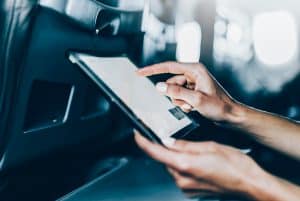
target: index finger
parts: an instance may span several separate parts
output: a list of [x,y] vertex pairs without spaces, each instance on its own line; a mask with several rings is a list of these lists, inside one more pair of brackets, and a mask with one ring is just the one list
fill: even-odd
[[167,73],[179,75],[185,75],[189,77],[190,78],[195,79],[195,69],[191,66],[187,64],[182,64],[174,62],[165,62],[163,63],[157,64],[147,67],[144,68],[137,71],[138,75],[143,76],[149,76],[163,74],[167,74]]

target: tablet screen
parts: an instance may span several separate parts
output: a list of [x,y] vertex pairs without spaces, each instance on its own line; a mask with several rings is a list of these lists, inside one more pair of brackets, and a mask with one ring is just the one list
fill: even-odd
[[101,79],[104,84],[119,97],[126,106],[149,128],[161,139],[164,139],[170,137],[179,131],[193,123],[191,119],[178,108],[173,105],[170,100],[158,92],[154,84],[147,78],[138,76],[136,73],[137,67],[126,58],[121,57],[115,58],[107,58],[97,57],[81,54],[76,54],[76,57],[88,67],[90,71]]

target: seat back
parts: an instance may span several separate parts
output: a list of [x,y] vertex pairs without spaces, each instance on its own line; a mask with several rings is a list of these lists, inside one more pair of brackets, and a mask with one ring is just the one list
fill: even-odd
[[1,140],[0,147],[0,154],[3,154],[8,136],[6,130],[9,125],[9,115],[14,104],[13,101],[16,94],[14,93],[17,87],[19,77],[21,70],[20,66],[21,66],[28,45],[29,31],[32,24],[31,23],[37,9],[37,0],[16,0],[12,1],[8,0],[4,0],[0,2],[0,115],[0,136]]
[[[95,138],[98,147],[108,145],[123,137],[123,133],[118,130],[122,121],[120,114],[116,109],[81,71],[68,61],[67,55],[68,51],[77,51],[91,53],[101,56],[127,55],[137,61],[142,35],[128,36],[100,36],[95,34],[95,30],[86,29],[80,25],[80,21],[72,19],[64,8],[57,10],[38,4],[39,2],[32,0],[2,0],[1,4],[0,17],[0,42],[1,46],[0,73],[0,156],[0,171],[6,170],[33,159],[42,157],[61,149],[78,149],[84,152],[88,145],[84,146],[85,142]],[[68,0],[51,0],[52,4],[56,2],[62,5],[68,5]],[[76,8],[78,12],[86,13],[85,8]]]

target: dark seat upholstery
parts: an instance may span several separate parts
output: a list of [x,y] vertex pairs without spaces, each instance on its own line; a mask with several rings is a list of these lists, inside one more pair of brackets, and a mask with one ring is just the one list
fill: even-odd
[[[104,151],[108,153],[122,146],[116,143],[127,137],[132,132],[125,132],[128,125],[121,114],[105,97],[81,71],[67,59],[68,51],[80,51],[105,56],[126,54],[130,56],[140,51],[137,49],[142,37],[119,36],[103,37],[96,35],[94,30],[84,28],[60,9],[55,9],[40,2],[44,0],[0,0],[0,7],[0,200],[54,200],[83,184],[89,172],[90,164],[99,159],[99,155]],[[66,5],[68,0],[49,0],[51,4]],[[75,13],[86,12],[84,8],[76,7]]]
[[[125,53],[129,55],[137,50],[130,47],[137,47],[136,43],[140,43],[140,37],[127,37],[123,36],[105,37],[97,36],[93,30],[86,30],[66,15],[43,5],[39,5],[37,0],[2,0],[0,14],[0,141],[0,173],[26,162],[43,157],[61,150],[82,152],[91,147],[88,143],[93,142],[98,148],[110,144],[124,135],[113,124],[121,124],[120,116],[102,94],[85,75],[69,62],[67,56],[68,51],[73,50],[92,53],[99,55],[120,55]],[[68,0],[52,0],[62,5],[62,1]],[[76,12],[87,12],[76,7]]]
[[3,154],[8,136],[7,129],[11,124],[10,113],[15,103],[16,91],[20,83],[19,81],[22,73],[22,62],[24,59],[28,45],[30,34],[30,29],[33,21],[36,15],[37,7],[37,0],[2,0],[0,3],[0,115],[0,154]]

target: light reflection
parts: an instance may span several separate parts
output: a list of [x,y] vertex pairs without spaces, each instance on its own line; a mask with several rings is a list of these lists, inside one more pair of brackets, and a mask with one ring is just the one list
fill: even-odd
[[199,62],[200,58],[201,50],[201,46],[202,34],[200,25],[197,22],[193,21],[195,22],[191,22],[185,23],[178,27],[177,30],[176,34],[177,44],[176,56],[178,61],[180,62],[187,63],[192,63]]
[[270,4],[264,4],[260,1],[250,1],[246,4],[236,0],[219,0],[217,7],[217,14],[215,26],[214,55],[216,70],[229,72],[235,75],[237,83],[241,85],[241,90],[249,93],[260,92],[260,91],[273,93],[281,91],[286,83],[294,79],[299,73],[299,63],[298,59],[299,47],[299,37],[297,17],[298,16],[294,9],[278,3]]
[[238,66],[244,66],[252,59],[253,55],[252,43],[251,32],[251,19],[247,14],[236,8],[230,8],[223,4],[219,2],[217,9],[217,15],[215,25],[214,55],[216,63],[221,65],[225,63],[232,65],[238,63]]
[[242,28],[242,27],[235,23],[230,23],[228,26],[227,36],[227,40],[231,41],[235,43],[237,43],[241,42],[243,38],[243,33],[244,35]]
[[297,26],[296,22],[294,18],[289,12],[285,11],[273,11],[259,14],[254,17],[253,30],[253,39],[255,51],[257,58],[262,62],[268,66],[273,68],[280,67],[279,65],[285,64],[292,60],[298,51],[298,47]]

